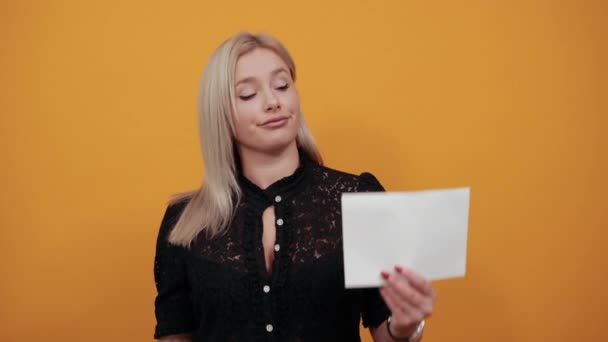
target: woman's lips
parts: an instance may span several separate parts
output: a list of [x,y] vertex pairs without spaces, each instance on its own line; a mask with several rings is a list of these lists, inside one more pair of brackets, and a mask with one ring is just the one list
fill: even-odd
[[261,125],[263,127],[272,128],[276,128],[284,126],[287,122],[289,118],[287,117],[278,117],[276,118],[275,118],[268,120]]

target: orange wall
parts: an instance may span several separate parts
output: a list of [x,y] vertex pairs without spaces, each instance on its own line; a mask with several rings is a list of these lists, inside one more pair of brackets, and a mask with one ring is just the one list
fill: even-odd
[[608,297],[605,290],[608,277],[606,250],[608,221],[607,104],[607,1],[225,1],[3,1],[0,5],[0,147],[2,154],[0,205],[0,341],[151,341],[154,322],[152,264],[156,234],[168,194],[196,187],[202,179],[195,118],[196,93],[201,71],[210,53],[224,38],[241,29],[271,32],[283,40],[292,51],[300,70],[299,88],[308,121],[330,166],[352,172],[373,171],[390,191],[471,185],[472,193],[467,278],[435,283],[439,294],[435,317],[429,321],[426,341],[534,341],[607,340]]

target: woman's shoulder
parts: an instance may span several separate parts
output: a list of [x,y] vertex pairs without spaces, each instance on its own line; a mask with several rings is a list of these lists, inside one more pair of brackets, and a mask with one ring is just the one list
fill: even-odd
[[194,195],[196,193],[193,191],[189,192],[185,192],[179,193],[172,195],[167,204],[167,214],[178,215],[182,212]]
[[384,189],[376,176],[372,173],[367,171],[357,174],[333,168],[323,165],[319,165],[319,171],[321,182],[325,182],[333,184],[339,184],[351,189],[351,191],[383,191]]
[[186,192],[182,193],[179,193],[172,196],[171,197],[166,204],[165,211],[162,220],[160,230],[160,235],[168,235],[170,231],[179,219],[182,213],[189,202],[194,195],[194,192]]

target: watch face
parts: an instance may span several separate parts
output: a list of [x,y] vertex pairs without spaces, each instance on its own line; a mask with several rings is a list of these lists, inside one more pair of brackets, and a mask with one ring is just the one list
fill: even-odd
[[421,337],[422,333],[424,329],[425,324],[425,320],[423,320],[418,326],[414,333],[410,336],[409,341],[418,341]]

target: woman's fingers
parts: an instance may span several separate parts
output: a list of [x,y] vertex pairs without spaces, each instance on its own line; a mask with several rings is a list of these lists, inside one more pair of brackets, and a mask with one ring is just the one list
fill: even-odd
[[384,301],[387,305],[390,311],[392,312],[396,312],[400,310],[400,301],[395,295],[392,291],[388,291],[386,287],[381,287],[379,291]]
[[390,310],[392,315],[396,320],[401,321],[414,322],[422,319],[420,317],[421,313],[417,310],[408,302],[403,300],[395,291],[395,290],[389,287],[380,288],[380,293]]
[[[429,283],[429,289],[423,292],[417,286],[416,287],[403,269],[396,269],[397,273],[388,274],[387,272],[383,272],[383,276],[386,281],[385,287],[393,297],[393,301],[405,302],[414,310],[419,311],[426,317],[432,315],[435,298],[435,293]],[[417,279],[412,280],[417,282],[418,286],[425,285],[428,283],[424,278],[414,275]],[[404,306],[402,303],[400,306]]]
[[403,276],[396,273],[393,273],[386,282],[388,288],[392,289],[395,293],[402,301],[406,301],[416,307],[421,307],[424,303],[424,299],[421,294],[419,294],[417,290],[410,285],[407,279]]
[[395,271],[400,274],[406,277],[406,278],[410,284],[421,292],[425,294],[431,295],[433,297],[435,296],[434,291],[430,283],[427,279],[410,269],[400,266],[395,266]]

